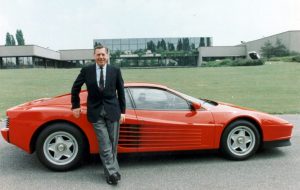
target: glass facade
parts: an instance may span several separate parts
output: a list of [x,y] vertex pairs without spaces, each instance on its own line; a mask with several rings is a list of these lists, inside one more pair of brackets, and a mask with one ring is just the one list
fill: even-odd
[[[142,49],[143,50],[147,49],[147,43],[151,41],[155,43],[153,44],[158,44],[159,41],[164,40],[166,44],[170,43],[174,45],[175,49],[176,48],[179,41],[181,38],[181,40],[188,37],[179,37],[177,38],[138,38],[118,39],[95,39],[94,41],[94,45],[97,44],[101,44],[109,48],[111,52],[120,51],[134,51]],[[200,38],[204,38],[205,40],[204,39],[205,46],[212,46],[212,38],[210,37],[191,37],[187,39],[189,39],[189,43],[190,45],[194,44],[196,49],[200,44]]]
[[94,39],[94,46],[101,44],[107,47],[111,51],[111,56],[110,63],[122,67],[173,67],[180,66],[178,67],[187,66],[197,66],[198,57],[198,53],[197,48],[201,46],[212,46],[212,37],[183,37],[171,38],[168,37],[164,38],[139,38],[117,39]]
[[1,62],[1,66],[2,68],[5,67],[13,68],[17,67],[17,64],[16,57],[3,57]]
[[33,64],[33,62],[32,57],[17,57],[19,67],[20,66],[32,66]]
[[0,68],[4,68],[2,69],[9,68],[30,68],[37,67],[35,68],[44,67],[42,68],[51,67],[56,67],[58,60],[53,60],[39,57],[31,56],[28,56],[24,57],[1,57],[0,60]]

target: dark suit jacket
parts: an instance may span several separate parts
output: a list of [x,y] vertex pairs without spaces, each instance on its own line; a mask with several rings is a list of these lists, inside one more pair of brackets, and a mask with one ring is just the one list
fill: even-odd
[[107,65],[106,72],[106,76],[105,87],[102,93],[98,88],[96,76],[96,64],[92,64],[82,68],[79,74],[72,87],[71,93],[71,97],[72,109],[79,108],[80,106],[80,99],[79,94],[81,90],[82,85],[85,83],[87,87],[88,94],[87,101],[87,115],[89,122],[94,123],[99,119],[100,110],[102,104],[107,114],[107,118],[112,121],[118,121],[120,118],[120,114],[125,112],[126,105],[125,104],[124,83],[122,77],[120,69],[111,65]]

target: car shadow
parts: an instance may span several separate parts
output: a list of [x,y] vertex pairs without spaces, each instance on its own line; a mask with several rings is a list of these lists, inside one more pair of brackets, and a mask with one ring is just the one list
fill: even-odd
[[[223,156],[219,151],[215,150],[188,151],[168,152],[143,153],[118,154],[118,159],[119,163],[123,168],[135,166],[151,166],[166,165],[166,163],[170,165],[179,163],[184,164],[194,164],[192,163],[210,164],[226,162],[245,162],[250,161],[254,162],[260,160],[267,160],[276,158],[286,156],[285,151],[279,148],[272,148],[268,149],[260,149],[255,155],[248,159],[243,161],[237,161],[229,160],[223,157]],[[90,157],[85,161],[85,165],[94,164],[101,164],[101,162],[98,154],[88,156]]]
[[[278,148],[272,149],[263,149],[246,161],[238,162],[227,160],[221,156],[220,152],[213,150],[197,151],[145,153],[123,154],[119,154],[118,158],[121,169],[121,174],[128,178],[136,178],[140,172],[146,175],[161,174],[165,172],[171,172],[186,168],[212,168],[242,168],[247,169],[255,165],[264,164],[267,162],[279,160],[280,157],[288,156],[288,151]],[[33,154],[28,154],[13,146],[6,146],[1,146],[0,153],[0,178],[4,176],[16,176],[38,183],[42,180],[46,179],[50,182],[55,183],[59,180],[65,184],[76,184],[81,181],[90,185],[96,188],[99,186],[107,186],[103,172],[103,168],[98,154],[88,156],[84,161],[82,166],[73,170],[66,172],[53,172],[42,165],[37,158],[35,153]],[[166,170],[161,173],[156,173],[161,170]],[[30,179],[28,176],[30,173]]]
[[[263,149],[259,149],[254,156],[255,159],[260,160],[268,159],[272,158],[276,158],[283,157],[287,155],[287,153],[284,149],[278,148],[261,148]],[[251,157],[250,159],[252,159]]]
[[[189,164],[210,164],[212,165],[217,164],[221,164],[225,162],[235,162],[222,157],[222,156],[218,151],[214,150],[203,150],[201,151],[190,151],[168,152],[145,153],[141,153],[119,154],[118,159],[120,166],[124,169],[134,167],[156,167],[168,165]],[[35,153],[29,154],[15,147],[11,146],[5,146],[1,147],[0,154],[0,171],[5,171],[6,174],[14,173],[17,171],[22,170],[22,172],[31,171],[38,171],[42,173],[51,171],[39,162]],[[242,162],[252,162],[264,160],[268,160],[286,156],[287,152],[279,148],[273,148],[271,149],[262,149],[257,152],[254,156],[247,160]],[[79,169],[71,170],[70,172],[83,169],[83,170],[97,167],[96,173],[99,167],[103,168],[98,154],[93,154],[85,158],[82,165]]]

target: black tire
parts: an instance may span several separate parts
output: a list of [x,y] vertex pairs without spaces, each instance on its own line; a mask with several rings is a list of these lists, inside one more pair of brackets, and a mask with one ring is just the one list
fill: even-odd
[[221,151],[225,157],[231,160],[243,160],[247,159],[253,155],[258,149],[260,145],[261,137],[259,132],[255,125],[248,121],[244,120],[238,120],[228,125],[230,126],[226,127],[223,133],[221,140]]
[[36,150],[37,156],[41,163],[51,170],[58,171],[67,171],[79,166],[83,158],[86,143],[82,132],[75,127],[67,123],[54,123],[46,127],[39,135],[36,142]]

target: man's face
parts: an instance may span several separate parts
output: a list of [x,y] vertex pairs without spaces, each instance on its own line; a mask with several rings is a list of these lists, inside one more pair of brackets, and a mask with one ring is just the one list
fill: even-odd
[[95,62],[100,66],[104,66],[107,62],[108,58],[108,55],[105,48],[100,48],[102,49],[96,49],[94,55]]

